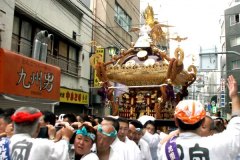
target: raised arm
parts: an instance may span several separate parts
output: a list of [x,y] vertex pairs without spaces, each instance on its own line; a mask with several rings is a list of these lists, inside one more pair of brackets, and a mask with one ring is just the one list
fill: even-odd
[[232,101],[232,115],[240,115],[240,100],[238,94],[238,87],[236,79],[231,75],[228,78],[228,82],[229,96]]

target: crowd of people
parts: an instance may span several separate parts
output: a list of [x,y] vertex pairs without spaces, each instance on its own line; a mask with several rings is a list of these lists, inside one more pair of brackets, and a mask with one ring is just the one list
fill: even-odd
[[115,117],[109,116],[103,117],[91,116],[84,114],[79,115],[71,114],[66,114],[59,118],[53,113],[49,111],[41,111],[35,108],[29,107],[23,107],[16,109],[10,109],[0,110],[0,160],[83,160],[176,160],[180,159],[191,160],[195,159],[216,160],[236,160],[240,151],[240,101],[238,96],[237,83],[233,76],[229,76],[228,83],[229,95],[232,101],[232,118],[227,125],[223,118],[217,117],[212,117],[204,110],[204,106],[199,102],[194,100],[181,100],[175,109],[174,115],[177,128],[170,133],[158,132],[154,120],[149,120],[145,122],[138,120],[130,120],[120,117]]

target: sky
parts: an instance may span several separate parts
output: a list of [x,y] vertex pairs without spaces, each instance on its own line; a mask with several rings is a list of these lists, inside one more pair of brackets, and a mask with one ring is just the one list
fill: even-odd
[[[167,23],[174,26],[174,27],[169,28],[170,33],[170,37],[175,37],[176,34],[182,37],[188,37],[188,39],[180,43],[181,48],[183,48],[185,52],[185,56],[194,55],[198,55],[200,49],[200,45],[203,49],[211,49],[215,46],[219,48],[220,46],[220,31],[221,29],[219,21],[221,17],[222,19],[224,14],[224,9],[227,8],[229,0],[141,0],[141,10],[147,8],[143,6],[145,6],[149,3],[154,9],[155,15],[158,10],[158,16],[160,23]],[[171,56],[178,45],[177,41],[170,41],[170,48]]]

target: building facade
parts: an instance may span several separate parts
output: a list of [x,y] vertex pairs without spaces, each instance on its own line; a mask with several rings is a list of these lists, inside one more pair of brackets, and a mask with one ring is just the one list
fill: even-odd
[[[237,80],[239,85],[240,83],[239,71],[240,67],[240,22],[239,18],[240,14],[240,5],[238,1],[231,1],[230,6],[225,10],[224,15],[224,19],[222,22],[222,26],[221,24],[222,30],[222,51],[227,53],[225,55],[221,56],[221,77],[226,83],[226,80],[229,75],[233,75]],[[225,113],[229,113],[230,112],[231,102],[228,95],[228,91],[226,88],[225,95],[225,107],[224,111]]]
[[[138,37],[138,33],[134,32],[130,32],[132,27],[141,27],[140,22],[140,0],[123,1],[119,0],[93,0],[92,3],[93,16],[95,20],[93,26],[93,35],[92,54],[99,52],[103,55],[105,62],[109,61],[111,57],[111,53],[109,53],[111,47],[117,49],[115,54],[119,54],[121,49],[126,49],[130,48],[131,42],[135,42]],[[91,95],[90,100],[90,105],[93,110],[93,114],[97,114],[102,116],[111,114],[111,108],[105,105],[105,103],[98,94],[100,87],[99,83],[96,80],[96,76],[92,68],[91,73],[92,77],[90,83],[91,87],[90,88]],[[117,84],[111,84],[114,85],[119,85]],[[115,89],[115,94],[117,91]]]
[[[41,104],[37,105],[37,103],[33,106],[43,109],[54,110],[57,114],[69,112],[80,113],[88,110],[89,102],[88,103],[89,95],[89,87],[90,73],[89,56],[91,52],[91,46],[87,43],[90,43],[92,39],[92,27],[94,19],[92,17],[92,11],[90,8],[90,1],[68,0],[69,1],[46,0],[39,1],[35,0],[30,1],[26,0],[4,0],[0,2],[0,45],[1,47],[28,57],[33,57],[34,39],[36,35],[40,31],[47,31],[48,35],[52,38],[46,42],[47,52],[46,63],[57,66],[61,69],[61,79],[59,101],[53,104]],[[4,103],[1,100],[0,107],[5,107],[9,106],[8,102]]]

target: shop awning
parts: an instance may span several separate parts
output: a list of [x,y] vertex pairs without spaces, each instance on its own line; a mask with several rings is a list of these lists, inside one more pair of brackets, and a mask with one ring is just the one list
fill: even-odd
[[5,108],[3,109],[10,108],[14,108],[16,109],[20,107],[33,107],[37,108],[41,110],[53,110],[52,106],[60,104],[59,103],[59,102],[52,101],[41,99],[31,98],[27,97],[23,97],[7,95],[1,94],[0,97],[0,108]]

